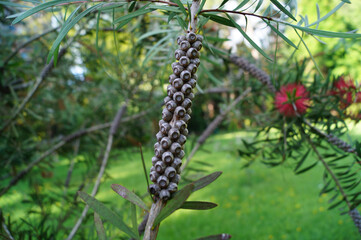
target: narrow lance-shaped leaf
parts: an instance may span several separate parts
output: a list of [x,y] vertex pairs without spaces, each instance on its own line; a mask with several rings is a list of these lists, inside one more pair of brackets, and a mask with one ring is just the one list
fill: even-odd
[[221,171],[216,171],[218,172],[215,172],[199,179],[193,182],[194,186],[193,192],[194,192],[205,187],[217,179],[222,173]]
[[116,19],[115,19],[114,23],[116,24],[117,23],[131,19],[150,12],[154,11],[155,9],[146,8],[150,5],[150,3],[146,5],[134,12],[132,12]]
[[345,3],[346,2],[342,2],[337,5],[337,6],[324,16],[320,18],[320,14],[318,4],[316,5],[317,9],[318,20],[314,22],[307,26],[309,27],[315,25],[319,26],[318,25],[319,23],[325,20],[333,14],[342,7]]
[[310,153],[311,149],[309,149],[304,155],[298,163],[294,170],[296,172],[302,165],[307,158],[308,154]]
[[195,186],[192,183],[187,185],[179,191],[177,193],[171,200],[167,202],[166,206],[164,207],[156,218],[153,226],[156,226],[167,217],[182,206],[183,204],[188,198],[192,192]]
[[314,167],[318,164],[317,160],[316,162],[309,166],[295,173],[296,175],[306,172]]
[[149,211],[148,207],[146,205],[141,199],[140,197],[139,197],[134,193],[130,191],[126,188],[120,185],[116,184],[112,184],[111,187],[112,189],[122,197],[127,200],[143,209],[147,211]]
[[104,227],[101,218],[100,220],[100,216],[95,212],[94,213],[94,221],[98,237],[99,240],[107,240],[107,239]]
[[249,43],[260,53],[266,58],[271,61],[273,60],[257,45],[242,29],[241,26],[240,26],[234,21],[232,17],[231,17],[227,14],[225,15],[227,15],[229,19],[233,24],[240,32]]
[[241,2],[241,3],[233,10],[236,11],[241,8],[249,2],[251,0],[245,0]]
[[295,21],[297,21],[293,15],[279,2],[276,0],[270,0],[272,3],[284,13],[288,16]]
[[322,37],[335,38],[361,38],[361,34],[351,33],[335,32],[327,31],[316,29],[305,27],[300,26],[288,23],[285,22],[285,24],[297,29],[298,29],[304,32]]
[[296,45],[281,32],[275,27],[271,24],[265,20],[263,19],[264,22],[279,36],[287,43],[291,46],[295,48],[296,49],[298,49]]
[[97,200],[86,193],[82,192],[78,192],[79,197],[85,201],[89,206],[91,208],[98,214],[103,218],[108,221],[121,230],[131,237],[138,239],[137,234],[133,232],[131,228],[126,225],[123,221],[122,218],[108,208],[102,203]]
[[208,210],[214,208],[218,206],[217,204],[211,202],[195,201],[185,201],[180,208],[183,209],[200,210]]
[[174,1],[179,7],[182,12],[185,16],[186,18],[187,16],[188,15],[186,10],[180,0],[174,0]]

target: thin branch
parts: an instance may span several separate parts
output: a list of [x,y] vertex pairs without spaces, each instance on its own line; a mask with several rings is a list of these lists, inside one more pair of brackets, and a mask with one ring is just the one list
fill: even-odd
[[67,189],[69,186],[72,173],[74,168],[75,162],[75,160],[78,154],[79,150],[80,143],[80,139],[78,138],[75,143],[74,146],[74,155],[72,159],[71,160],[67,175],[64,186],[65,187],[64,192],[66,194]]
[[199,0],[193,0],[190,11],[190,21],[188,27],[188,31],[195,32],[196,32],[197,22],[197,13],[199,12],[200,4],[201,1]]
[[242,100],[251,92],[251,88],[249,87],[239,96],[221,113],[211,122],[198,139],[196,144],[193,148],[187,159],[183,165],[182,165],[181,169],[182,173],[198,150],[212,133],[223,121],[229,112]]
[[145,229],[145,233],[143,239],[144,240],[155,240],[157,236],[159,229],[159,224],[153,228],[153,225],[156,218],[159,214],[165,205],[165,202],[160,199],[155,203],[153,203],[150,211],[147,223]]
[[281,20],[277,20],[273,18],[265,16],[258,15],[253,13],[249,13],[240,11],[236,11],[220,9],[207,9],[205,10],[201,10],[200,13],[213,12],[225,13],[238,14],[246,16],[252,16],[257,17],[262,19],[266,19],[266,20],[279,22]]
[[[109,158],[109,154],[111,150],[113,141],[114,134],[115,134],[119,126],[121,118],[125,114],[127,107],[128,102],[125,102],[118,111],[112,122],[109,132],[106,149],[104,154],[99,172],[94,186],[92,190],[91,195],[93,197],[95,196],[99,188],[101,180],[105,171],[106,166]],[[86,205],[80,217],[73,228],[69,235],[66,239],[69,240],[73,239],[75,235],[86,215],[89,209],[89,205]]]

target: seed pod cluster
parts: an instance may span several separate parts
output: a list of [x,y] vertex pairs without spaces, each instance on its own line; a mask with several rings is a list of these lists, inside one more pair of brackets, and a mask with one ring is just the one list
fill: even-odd
[[156,135],[157,141],[154,146],[154,151],[155,155],[152,159],[152,166],[150,172],[150,178],[153,184],[149,186],[149,192],[157,198],[164,200],[170,199],[173,193],[177,191],[180,178],[182,159],[184,155],[183,147],[187,139],[188,131],[187,124],[190,119],[192,102],[194,96],[193,91],[197,82],[197,77],[196,73],[200,63],[199,57],[200,57],[199,51],[201,50],[203,37],[192,32],[190,32],[185,35],[180,36],[176,39],[179,47],[174,54],[177,61],[171,64],[173,73],[169,77],[169,84],[167,88],[167,95],[164,99],[165,106],[162,112],[162,118],[159,122],[159,131]]

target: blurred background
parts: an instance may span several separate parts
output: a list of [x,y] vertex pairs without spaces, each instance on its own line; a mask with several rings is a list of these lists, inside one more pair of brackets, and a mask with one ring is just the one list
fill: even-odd
[[[107,142],[110,123],[122,105],[128,101],[125,117],[114,137],[113,146],[97,198],[126,219],[130,215],[129,204],[109,189],[112,183],[120,184],[142,196],[150,204],[138,145],[142,145],[146,165],[149,170],[161,112],[161,105],[166,92],[177,36],[183,32],[176,18],[168,22],[169,14],[165,11],[155,11],[133,19],[120,28],[113,25],[113,20],[129,10],[129,4],[115,9],[104,10],[101,14],[91,13],[74,26],[62,42],[58,61],[52,69],[45,69],[48,54],[64,21],[65,11],[69,15],[78,5],[68,5],[55,7],[48,11],[43,11],[14,25],[9,17],[35,5],[35,1],[13,1],[9,4],[0,3],[0,126],[8,125],[0,134],[0,193],[0,205],[2,222],[9,226],[16,239],[66,239],[85,205],[75,194],[79,190],[90,192],[96,179]],[[290,81],[304,82],[306,86],[322,87],[342,75],[358,87],[361,77],[361,39],[319,38],[304,34],[303,39],[307,47],[301,43],[296,51],[269,29],[264,21],[255,17],[239,17],[237,21],[247,33],[274,61],[269,61],[253,48],[238,30],[209,21],[200,30],[208,45],[202,50],[196,95],[192,108],[192,118],[188,126],[190,133],[185,149],[187,157],[201,132],[238,96],[248,87],[252,87],[252,93],[231,111],[193,158],[183,183],[215,171],[223,171],[223,175],[208,188],[194,194],[190,199],[216,202],[219,206],[212,210],[196,213],[189,210],[179,210],[162,224],[158,239],[190,239],[223,232],[231,234],[234,239],[356,239],[359,235],[351,219],[336,209],[328,210],[328,193],[318,194],[323,187],[321,165],[299,176],[293,173],[294,162],[288,161],[274,168],[257,161],[249,167],[240,152],[246,142],[253,142],[259,130],[277,116],[273,104],[274,100],[262,83],[232,63],[223,53],[228,52],[246,59],[266,72],[276,88]],[[318,25],[319,29],[340,32],[349,32],[361,28],[361,1],[351,1]],[[339,0],[291,0],[288,5],[298,20],[315,22],[319,13],[324,16],[339,4]],[[343,123],[342,139],[351,142],[361,137],[360,104],[353,103],[344,111],[348,114],[335,116]],[[88,214],[74,239],[97,239],[92,214]],[[247,12],[263,14],[269,5],[268,1],[256,1],[246,5]],[[297,45],[300,41],[294,29],[280,25],[278,29]],[[105,225],[109,239],[126,239],[119,230],[109,224]],[[39,87],[14,118],[11,117],[38,82]],[[5,192],[11,181],[30,166],[30,170]],[[217,8],[221,2],[208,0],[204,8]],[[229,0],[224,8],[234,9],[240,2]],[[275,11],[273,16],[287,19]],[[139,212],[137,217],[142,218],[145,212]],[[316,78],[318,86],[312,84]],[[325,78],[318,78],[321,72]]]

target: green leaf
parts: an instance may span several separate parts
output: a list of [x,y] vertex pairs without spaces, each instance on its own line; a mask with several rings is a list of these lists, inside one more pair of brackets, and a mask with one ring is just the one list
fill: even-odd
[[217,179],[222,173],[221,171],[216,171],[218,172],[215,172],[199,179],[193,182],[194,186],[193,192],[194,192],[205,187]]
[[245,0],[241,2],[233,11],[236,11],[241,8],[249,2],[251,0]]
[[229,0],[223,0],[221,4],[218,8],[219,9],[223,7]]
[[12,2],[2,1],[0,1],[0,5],[10,6],[11,7],[26,8],[32,8],[29,6],[20,4]]
[[164,207],[156,218],[154,222],[153,226],[156,226],[167,217],[173,213],[175,211],[180,208],[190,195],[196,186],[192,183],[187,185],[179,191],[177,193],[171,200],[167,202],[166,206]]
[[131,217],[132,223],[133,233],[134,231],[137,235],[139,240],[138,224],[137,223],[136,205],[132,203],[130,203],[131,207]]
[[156,9],[146,8],[151,4],[148,4],[144,6],[136,11],[123,16],[118,18],[114,21],[115,25],[117,23],[131,19],[132,19],[141,15],[143,15],[150,12],[154,11]]
[[257,45],[242,29],[241,26],[240,26],[227,14],[225,15],[227,15],[229,19],[233,24],[240,32],[251,45],[260,53],[266,58],[271,61],[273,60]]
[[207,68],[202,65],[200,65],[200,67],[202,70],[203,71],[204,71],[211,81],[215,83],[217,86],[222,85],[222,82],[218,79],[209,71],[208,70]]
[[112,189],[122,197],[127,200],[143,209],[147,211],[149,211],[148,207],[146,205],[141,199],[140,197],[139,197],[134,193],[130,191],[126,188],[120,185],[116,184],[112,184],[111,187]]
[[172,6],[168,6],[156,5],[152,5],[148,7],[151,9],[159,10],[163,10],[176,13],[180,13],[182,12],[179,8]]
[[208,18],[213,21],[221,24],[226,26],[235,27],[235,26],[232,21],[229,20],[220,16],[213,14],[209,14],[210,13],[206,14],[202,14],[203,16]]
[[177,30],[169,29],[166,29],[162,30],[157,30],[148,32],[144,34],[137,39],[137,43],[138,42],[142,40],[151,36],[163,33],[168,33],[177,32]]
[[284,7],[283,6],[281,3],[276,0],[270,0],[272,3],[284,13],[292,19],[297,22],[297,21],[293,15]]
[[211,202],[195,201],[185,201],[180,208],[183,209],[200,210],[206,210],[214,208],[218,206],[217,204]]
[[202,237],[195,240],[227,240],[231,238],[231,236],[232,235],[228,234],[223,233],[223,234],[212,235],[204,237]]
[[147,53],[144,60],[143,61],[142,65],[146,64],[148,61],[152,59],[155,54],[159,52],[162,48],[160,46],[166,41],[171,38],[171,35],[168,35],[158,41],[157,42]]
[[174,1],[179,7],[182,12],[185,16],[186,18],[187,16],[188,15],[186,10],[180,0],[174,0]]
[[131,237],[138,239],[137,234],[133,232],[131,228],[130,228],[123,222],[122,218],[115,213],[104,205],[104,204],[100,202],[86,193],[79,191],[78,190],[78,194],[80,198],[84,200],[93,210],[103,218],[108,221]]
[[205,4],[206,0],[202,0],[198,11],[197,14],[197,16],[202,9],[203,11],[203,8]]
[[96,9],[102,5],[104,4],[100,3],[89,8],[82,12],[73,19],[70,22],[63,26],[63,27],[59,33],[50,50],[48,55],[47,62],[49,62],[54,54],[55,51],[58,47],[63,39],[74,25],[79,21],[85,16]]
[[132,12],[134,9],[137,2],[138,1],[135,1],[131,2],[131,3],[128,9],[128,12]]
[[321,30],[304,27],[288,23],[285,22],[285,24],[297,29],[298,29],[304,32],[318,36],[322,37],[335,38],[360,38],[361,36],[361,34],[352,33],[334,32]]
[[254,11],[254,12],[258,12],[257,11],[261,6],[263,4],[263,0],[259,0],[257,5]]
[[98,237],[99,240],[107,240],[107,239],[104,227],[101,218],[100,220],[100,216],[95,212],[94,213],[94,221]]
[[291,46],[295,48],[296,49],[298,49],[296,45],[281,32],[275,27],[271,24],[265,20],[263,19],[264,22],[279,36],[287,43]]
[[64,3],[75,2],[72,0],[56,0],[52,1],[46,2],[30,9],[20,15],[15,19],[13,20],[12,24],[15,24],[28,17],[38,12],[53,6]]
[[184,30],[187,29],[187,25],[183,18],[181,18],[181,17],[177,15],[176,18],[179,24]]
[[321,18],[318,17],[320,16],[318,4],[315,6],[317,6],[317,10],[318,20],[307,26],[308,27],[315,25],[319,26],[318,25],[319,23],[325,20],[332,15],[338,10],[346,3],[344,2],[339,3],[334,9],[331,10],[331,11]]
[[316,162],[309,166],[297,172],[295,172],[296,175],[306,172],[314,167],[318,164],[317,160]]
[[306,159],[307,159],[308,155],[309,154],[311,149],[309,149],[304,155],[298,163],[294,170],[296,173],[297,171],[302,165]]
[[96,41],[95,46],[96,44],[96,49],[99,49],[98,39],[99,37],[99,29],[100,19],[100,15],[101,11],[98,11],[97,17],[96,28]]

